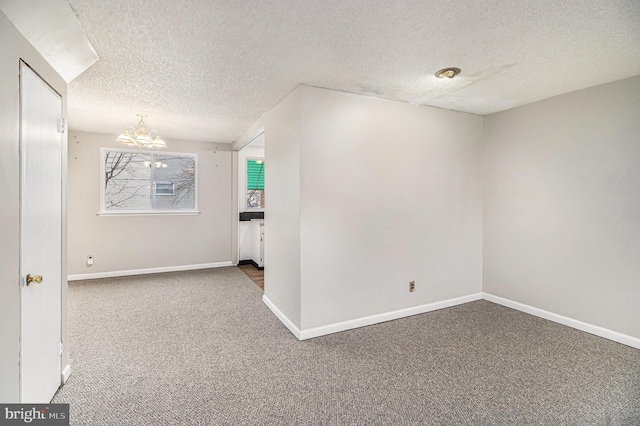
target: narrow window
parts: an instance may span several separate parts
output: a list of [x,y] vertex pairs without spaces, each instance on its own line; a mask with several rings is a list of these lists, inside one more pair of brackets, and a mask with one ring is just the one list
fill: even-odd
[[247,208],[265,208],[264,178],[264,159],[247,159]]

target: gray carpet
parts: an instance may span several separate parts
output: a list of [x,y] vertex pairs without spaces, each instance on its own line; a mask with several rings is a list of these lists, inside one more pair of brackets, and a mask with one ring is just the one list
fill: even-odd
[[640,425],[640,351],[492,303],[482,301],[300,342],[282,325],[261,301],[262,291],[237,267],[208,270],[75,282],[69,284],[69,345],[73,374],[52,402],[71,404],[71,423],[77,425],[456,425]]

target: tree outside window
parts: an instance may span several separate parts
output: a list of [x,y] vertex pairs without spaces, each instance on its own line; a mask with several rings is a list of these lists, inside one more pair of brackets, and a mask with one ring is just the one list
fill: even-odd
[[103,188],[102,211],[180,211],[196,209],[196,170],[197,158],[196,154],[164,153],[151,153],[135,151],[102,149],[103,165]]

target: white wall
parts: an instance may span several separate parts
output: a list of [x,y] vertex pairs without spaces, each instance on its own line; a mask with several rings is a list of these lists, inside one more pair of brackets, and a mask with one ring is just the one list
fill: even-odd
[[[167,140],[168,151],[198,153],[198,208],[202,214],[193,216],[158,215],[154,216],[96,216],[100,206],[100,147],[123,147],[115,139],[118,134],[109,135],[75,132],[71,131],[69,140],[69,274],[74,275],[136,270],[142,269],[196,265],[225,262],[231,262],[232,208],[231,203],[232,178],[232,158],[229,144],[220,144],[184,141]],[[94,255],[94,266],[86,266],[87,255]]]
[[[264,118],[266,142],[266,179],[269,194],[265,214],[265,258],[269,259],[265,272],[265,297],[300,331],[481,293],[482,235],[482,118],[478,116],[305,86],[300,86]],[[409,293],[409,280],[416,280],[417,292]]]
[[567,94],[488,116],[485,120],[484,261],[484,292],[635,337],[640,339],[640,76]]
[[265,296],[292,322],[295,327],[300,328],[300,258],[301,254],[300,235],[300,86],[275,107],[266,117],[265,130],[265,182],[268,192],[265,213],[265,223],[264,252],[269,265],[265,270]]
[[[301,130],[300,151],[302,319],[300,328],[307,329],[459,297],[481,292],[482,236],[482,117],[473,115],[317,88],[301,86]],[[409,293],[409,280],[416,280],[416,292]],[[269,169],[274,157],[268,143]],[[267,254],[271,268],[273,254],[271,250]],[[273,191],[273,182],[269,181],[269,191]]]
[[[0,207],[0,403],[19,402],[20,303],[20,225],[19,174],[20,168],[19,145],[19,62],[21,58],[26,62],[63,96],[63,114],[66,118],[67,86],[63,79],[45,61],[9,21],[4,14],[0,12],[0,49],[2,56],[0,63],[0,139],[0,191],[3,197]],[[66,340],[66,313],[67,297],[66,266],[66,223],[63,219],[62,276],[62,338]],[[61,364],[63,368],[68,364],[68,357],[66,351],[62,356]],[[66,149],[66,133],[63,137],[63,153]],[[63,163],[63,177],[66,170],[66,163]],[[67,218],[64,210],[63,218]]]

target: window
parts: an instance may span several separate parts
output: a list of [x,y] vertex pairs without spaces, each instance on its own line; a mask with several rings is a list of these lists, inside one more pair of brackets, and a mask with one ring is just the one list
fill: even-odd
[[197,155],[182,153],[157,153],[128,150],[118,150],[102,148],[102,187],[101,214],[118,214],[189,213],[196,213],[197,203],[196,180]]
[[261,208],[265,208],[264,179],[264,159],[247,159],[247,208],[252,209]]
[[160,182],[156,182],[155,185],[155,195],[160,196],[171,195],[175,195],[175,183]]

